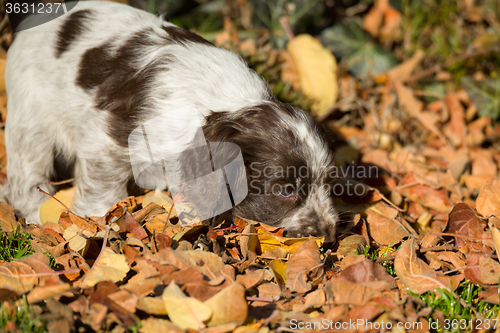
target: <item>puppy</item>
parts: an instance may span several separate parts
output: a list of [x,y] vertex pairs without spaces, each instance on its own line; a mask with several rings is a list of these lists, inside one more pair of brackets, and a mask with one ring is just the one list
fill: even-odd
[[[183,129],[177,126],[163,127],[169,121],[155,121],[164,116],[199,121],[200,129],[191,137],[190,149],[184,149],[174,158],[180,163],[177,168],[183,180],[190,180],[212,172],[240,156],[245,166],[223,174],[228,190],[235,192],[230,184],[243,183],[248,193],[236,200],[233,193],[230,209],[223,216],[238,216],[285,228],[288,237],[325,236],[328,241],[335,241],[337,216],[328,189],[328,171],[333,165],[331,153],[311,117],[298,107],[278,102],[269,90],[267,84],[235,54],[216,47],[199,36],[148,13],[118,3],[80,1],[68,13],[47,23],[17,33],[8,54],[6,77],[8,100],[8,114],[5,133],[8,159],[8,182],[1,190],[0,197],[14,206],[19,215],[31,223],[40,223],[39,208],[48,197],[36,190],[38,186],[52,193],[56,190],[48,183],[60,163],[74,165],[77,191],[71,205],[74,212],[83,216],[102,216],[116,202],[127,197],[127,184],[132,178],[140,185],[151,184],[152,173],[143,168],[142,177],[134,172],[134,165],[151,163],[150,154],[130,146],[132,133],[146,124],[151,132],[165,133],[165,137],[183,137]],[[165,185],[193,201],[206,202],[219,199],[220,188],[213,188],[205,183],[199,188],[191,186],[183,189],[180,181],[174,180]],[[238,149],[214,151],[215,143],[227,143]],[[210,148],[208,158],[200,158],[196,150]],[[200,119],[185,111],[187,106],[194,108]],[[211,212],[215,221],[222,216],[221,209]],[[211,210],[202,204],[197,206],[198,211]],[[222,162],[217,166],[215,155]]]

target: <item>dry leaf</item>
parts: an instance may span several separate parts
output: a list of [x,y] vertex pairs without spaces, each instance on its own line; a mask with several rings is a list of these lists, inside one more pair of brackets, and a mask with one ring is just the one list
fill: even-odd
[[330,109],[335,103],[337,99],[338,87],[336,74],[337,66],[336,61],[331,52],[322,46],[320,42],[309,35],[304,34],[296,37],[287,44],[287,51],[291,54],[296,66],[300,79],[301,89],[305,95],[314,100],[312,108],[315,115],[320,116]]
[[237,325],[241,325],[247,317],[248,309],[247,302],[245,298],[245,288],[237,282],[233,282],[230,286],[223,289],[221,291],[203,303],[212,309],[213,315],[206,325],[211,326],[221,325],[228,323],[236,323]]
[[247,258],[248,250],[256,253],[261,250],[260,249],[259,239],[257,234],[257,230],[253,224],[248,224],[242,232],[242,234],[240,237],[240,244],[241,252],[244,258]]
[[479,252],[483,252],[483,245],[480,240],[483,236],[485,223],[481,221],[473,210],[465,203],[458,203],[450,213],[448,223],[449,223],[447,231],[449,233],[461,235],[467,237],[456,237],[456,247],[464,253],[468,253],[470,251]]
[[150,317],[146,319],[141,321],[141,327],[139,328],[139,332],[144,333],[152,333],[150,332],[159,333],[184,333],[185,331],[176,325],[171,322],[167,320]]
[[124,255],[115,253],[111,248],[106,247],[89,271],[85,275],[81,287],[86,288],[91,287],[102,281],[120,282],[125,277],[130,269],[129,265],[127,263]]
[[500,218],[500,180],[495,178],[489,178],[486,182],[481,188],[478,198],[476,200],[476,209],[483,217],[487,217],[491,215],[494,215]]
[[383,215],[381,211],[377,207],[382,205],[377,203],[377,205],[368,209],[368,213],[367,220],[369,228],[370,236],[381,245],[392,245],[399,242],[404,238],[409,236],[410,234],[403,225],[392,217]]
[[494,284],[498,285],[500,276],[500,264],[496,261],[489,257],[481,256],[479,259],[479,270],[482,283],[489,284]]
[[439,288],[444,288],[449,290],[449,284],[447,287],[438,280],[436,272],[423,261],[417,257],[415,249],[415,239],[413,238],[405,242],[397,252],[394,264],[395,266],[396,273],[401,280],[408,289],[415,293],[420,294]]
[[[171,208],[173,204],[173,199],[168,196],[158,189],[156,189],[151,196],[149,192],[144,198],[142,201],[142,205],[143,207],[147,207],[150,203],[154,203],[162,207],[168,212]],[[170,215],[172,217],[176,217],[177,213],[174,206]]]
[[286,286],[293,292],[306,292],[312,289],[312,287],[319,283],[324,272],[323,269],[323,264],[320,258],[320,254],[318,246],[316,242],[312,240],[309,240],[302,244],[291,256],[287,264],[286,271]]
[[[41,205],[40,212],[40,217],[42,224],[48,222],[52,222],[57,223],[62,212],[67,212],[66,208],[60,203],[53,198],[50,198]],[[68,189],[62,190],[56,193],[54,196],[56,198],[69,208],[72,200],[75,195],[76,191],[76,187],[75,186]]]
[[197,330],[205,328],[205,323],[211,318],[213,313],[210,307],[195,298],[186,296],[173,280],[164,291],[162,297],[166,311],[171,321],[182,329],[190,329]]

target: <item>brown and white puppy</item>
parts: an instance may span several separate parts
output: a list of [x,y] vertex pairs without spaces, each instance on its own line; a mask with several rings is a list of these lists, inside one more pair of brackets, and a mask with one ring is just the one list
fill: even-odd
[[[326,236],[327,240],[334,241],[337,217],[329,192],[328,171],[332,164],[331,153],[311,117],[298,107],[278,102],[269,91],[267,84],[235,54],[216,47],[199,36],[150,14],[118,3],[81,1],[67,14],[37,27],[18,32],[8,54],[6,77],[8,100],[8,114],[6,128],[6,142],[8,158],[8,183],[2,188],[0,197],[14,206],[19,214],[31,223],[39,223],[39,208],[46,197],[36,190],[37,185],[53,194],[54,188],[48,183],[61,161],[74,164],[77,192],[71,208],[80,215],[103,215],[114,203],[127,196],[127,184],[134,176],[130,160],[151,162],[148,152],[129,149],[130,134],[146,122],[157,117],[193,105],[199,113],[204,139],[208,142],[228,142],[238,146],[246,168],[244,178],[247,183],[248,195],[228,212],[233,216],[239,216],[277,226],[283,226],[288,235],[294,237],[311,235]],[[211,160],[202,161],[184,152],[178,159],[182,161],[184,178],[197,173],[197,169],[206,169]],[[209,186],[197,189],[187,189],[182,193],[188,197],[218,196]],[[182,128],[169,128],[167,136],[175,135],[182,136]],[[160,121],[154,131],[163,132]],[[180,184],[168,184],[174,188]]]

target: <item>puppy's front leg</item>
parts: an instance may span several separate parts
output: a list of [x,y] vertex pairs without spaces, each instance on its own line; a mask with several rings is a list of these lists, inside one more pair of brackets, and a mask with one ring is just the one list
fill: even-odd
[[119,159],[114,159],[109,156],[97,159],[83,159],[78,161],[76,172],[78,178],[76,182],[77,191],[74,199],[71,205],[72,210],[77,214],[83,216],[102,216],[117,202],[127,197],[127,183],[130,178],[130,167],[124,163],[118,163]]
[[[6,201],[15,207],[19,217],[25,217],[28,223],[40,224],[39,210],[43,202],[49,198],[46,195],[38,191],[36,187],[40,187],[50,193],[54,193],[54,188],[48,184],[50,177],[53,172],[53,157],[54,152],[53,145],[47,136],[43,128],[34,122],[31,127],[25,121],[25,126],[18,126],[9,119],[5,134],[8,159],[7,171],[8,175],[8,182],[3,187],[0,192],[0,201]],[[14,108],[13,109],[11,118],[15,118],[16,114]]]

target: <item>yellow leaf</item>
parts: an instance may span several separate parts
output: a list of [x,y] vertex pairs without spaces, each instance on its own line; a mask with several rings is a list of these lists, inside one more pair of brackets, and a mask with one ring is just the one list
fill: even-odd
[[88,241],[90,237],[91,237],[95,234],[90,231],[86,230],[80,230],[77,225],[74,224],[69,227],[65,229],[63,234],[63,238],[68,241],[69,247],[74,251],[78,252],[82,255],[86,253],[89,245]]
[[[167,212],[171,209],[173,202],[171,198],[164,194],[160,190],[156,189],[153,195],[145,197],[142,202],[142,206],[145,207],[151,203],[152,202],[158,205],[163,207]],[[171,214],[170,213],[170,217],[174,217],[178,215],[177,214],[174,207]]]
[[496,252],[498,257],[500,258],[500,230],[497,228],[496,228],[491,222],[489,226],[492,233],[493,238]]
[[198,330],[206,327],[204,322],[209,320],[212,315],[212,311],[209,306],[206,305],[197,299],[186,296],[173,280],[164,291],[162,297],[167,312],[171,321],[182,329],[191,329]]
[[321,116],[333,106],[337,100],[338,88],[336,73],[337,67],[336,61],[331,52],[322,46],[321,43],[308,34],[302,34],[288,42],[287,49],[291,54],[296,66],[300,80],[301,90],[308,97],[315,101],[312,106],[312,110],[315,115]]
[[245,297],[245,287],[237,282],[235,282],[219,292],[204,302],[204,304],[212,310],[213,315],[208,323],[209,326],[214,326],[234,322],[240,325],[245,321],[248,313],[248,306]]
[[[61,213],[67,210],[58,202],[54,198],[50,198],[41,205],[40,212],[40,217],[42,224],[49,222],[58,223]],[[53,196],[69,207],[72,200],[75,194],[76,186],[68,189],[66,189],[58,192]]]
[[243,231],[241,236],[240,237],[240,246],[242,254],[245,258],[246,258],[249,251],[256,252],[259,245],[259,240],[257,235],[257,231],[254,225],[250,224],[248,224]]
[[274,275],[276,281],[281,290],[284,290],[284,288],[286,284],[286,271],[287,263],[282,260],[276,259],[275,258],[268,266]]
[[0,91],[4,91],[6,90],[5,79],[4,77],[5,75],[6,62],[7,58],[4,52],[3,51],[0,55]]
[[124,255],[115,253],[114,251],[107,247],[84,277],[81,287],[84,288],[91,287],[100,282],[109,280],[115,283],[121,281],[126,275],[130,269],[129,265],[127,263]]
[[324,237],[313,237],[293,238],[289,238],[278,236],[264,230],[260,229],[258,231],[257,229],[259,241],[261,246],[261,252],[274,249],[276,247],[280,247],[291,253],[295,252],[296,249],[307,240],[315,240],[319,247],[321,247],[324,241]]

